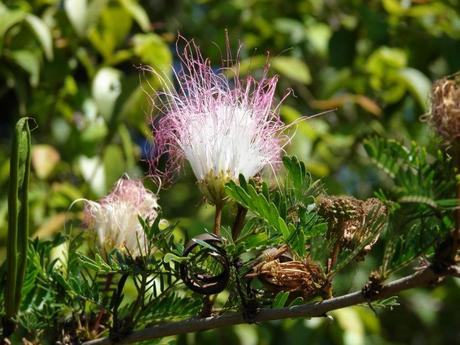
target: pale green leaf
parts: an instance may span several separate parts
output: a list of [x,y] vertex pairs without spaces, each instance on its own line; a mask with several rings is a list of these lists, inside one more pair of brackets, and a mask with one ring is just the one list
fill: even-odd
[[97,73],[92,84],[92,95],[100,114],[107,120],[111,119],[116,102],[122,91],[121,76],[120,71],[110,67],[103,67]]
[[122,176],[125,171],[125,160],[121,148],[117,145],[109,145],[105,150],[103,159],[105,170],[104,168],[105,174],[105,180],[106,188],[110,189],[113,184]]
[[88,14],[88,4],[87,0],[64,0],[64,8],[67,16],[74,29],[80,37],[85,36],[88,23],[87,12]]
[[138,34],[133,37],[134,49],[135,54],[145,63],[156,67],[164,73],[168,73],[171,68],[172,60],[172,55],[170,50],[166,43],[162,40],[160,36],[152,33],[147,34]]
[[261,55],[259,56],[253,56],[249,58],[243,59],[241,60],[237,66],[233,66],[230,71],[225,71],[226,75],[230,77],[234,76],[236,72],[237,73],[242,76],[249,74],[253,71],[258,69],[264,66],[264,65],[267,61],[267,57]]
[[30,75],[30,82],[32,86],[36,86],[39,82],[40,68],[40,64],[39,57],[35,55],[32,51],[28,50],[17,50],[8,52],[8,56],[13,62],[19,66]]
[[429,78],[424,74],[418,70],[413,68],[405,68],[399,71],[399,76],[406,85],[408,89],[414,96],[417,100],[419,104],[423,109],[427,110],[428,104],[429,96],[431,92],[431,82]]
[[150,21],[148,16],[142,6],[135,1],[133,0],[119,0],[121,5],[125,8],[141,28],[142,30],[146,32],[150,30]]
[[305,62],[297,58],[284,56],[278,56],[271,59],[271,64],[274,69],[284,76],[303,84],[309,84],[311,81],[311,76],[310,71],[308,67]]
[[38,178],[42,179],[46,179],[52,172],[61,159],[59,153],[53,146],[44,144],[34,145],[32,152],[32,165],[36,174]]
[[78,160],[78,164],[81,171],[82,175],[85,180],[91,187],[94,193],[98,195],[104,195],[106,191],[105,184],[105,177],[104,166],[101,161],[98,157],[94,157],[90,158],[85,156],[81,156]]
[[44,51],[45,55],[48,60],[53,60],[53,44],[51,32],[49,27],[38,17],[32,14],[28,14],[25,19],[39,41]]
[[99,19],[102,12],[106,7],[109,0],[92,0],[88,5],[87,9],[86,18],[86,22],[87,28],[88,28],[96,24]]
[[2,40],[4,35],[10,28],[19,23],[26,17],[26,13],[20,10],[10,10],[8,9],[0,3],[0,36],[1,40],[0,41]]

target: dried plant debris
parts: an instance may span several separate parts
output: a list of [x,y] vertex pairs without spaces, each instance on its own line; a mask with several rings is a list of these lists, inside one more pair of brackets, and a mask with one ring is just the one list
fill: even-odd
[[373,234],[369,233],[370,228],[366,225],[368,218],[371,214],[376,215],[387,214],[387,208],[381,201],[375,198],[371,198],[366,200],[360,200],[353,197],[345,196],[321,196],[318,200],[318,213],[328,221],[328,229],[327,238],[339,246],[341,250],[353,250],[362,242],[369,239],[369,236],[373,236],[369,243],[363,248],[360,257],[368,253],[379,238],[379,233]]
[[320,266],[307,257],[302,260],[294,260],[288,250],[288,246],[284,245],[283,246],[265,251],[256,265],[254,265],[251,272],[246,275],[246,278],[251,279],[257,278],[267,287],[268,291],[275,293],[282,291],[290,292],[307,299],[321,293],[326,283],[326,278],[322,271]]
[[458,77],[455,79],[444,78],[435,82],[432,89],[431,102],[431,114],[429,115],[429,119],[432,125],[438,133],[446,142],[451,143],[460,137],[460,87]]

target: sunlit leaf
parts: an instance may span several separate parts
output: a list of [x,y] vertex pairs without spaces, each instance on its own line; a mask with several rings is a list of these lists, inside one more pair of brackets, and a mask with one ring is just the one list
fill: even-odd
[[432,83],[428,77],[418,70],[413,68],[405,68],[399,71],[399,76],[406,84],[411,93],[412,93],[418,102],[421,107],[426,110],[429,104],[429,95],[430,97]]
[[39,178],[43,179],[47,178],[56,166],[60,159],[60,155],[58,151],[54,147],[50,145],[43,144],[41,145],[35,145],[32,151],[32,165],[34,169],[36,174]]
[[106,191],[105,176],[104,167],[101,161],[98,157],[94,157],[90,158],[89,157],[81,156],[78,160],[79,166],[82,174],[85,180],[91,187],[94,192],[98,195],[103,195]]
[[27,50],[16,50],[8,52],[8,57],[15,63],[28,73],[29,73],[30,77],[30,82],[32,86],[37,86],[39,81],[40,71],[40,61],[38,56],[31,51]]
[[106,149],[103,156],[104,167],[106,188],[109,189],[123,174],[126,170],[125,164],[125,160],[121,148],[117,145],[109,145]]
[[2,38],[2,40],[5,34],[10,28],[24,20],[27,15],[26,13],[21,10],[13,10],[7,9],[4,5],[0,3],[0,38]]
[[77,33],[81,37],[85,36],[88,24],[87,17],[88,8],[88,4],[87,0],[64,0],[64,8],[67,16],[73,27]]
[[101,115],[107,120],[111,118],[115,106],[115,102],[122,92],[121,75],[120,71],[109,67],[104,67],[98,71],[93,81],[92,88],[92,94]]
[[131,15],[137,23],[142,29],[142,30],[146,32],[150,30],[150,21],[148,16],[146,12],[142,6],[134,0],[119,0],[121,4]]
[[282,75],[293,80],[303,84],[309,84],[311,81],[311,76],[310,71],[306,63],[300,59],[292,57],[284,56],[279,56],[271,59],[270,62],[273,68],[277,71]]
[[171,52],[169,48],[161,38],[161,37],[152,33],[147,34],[138,34],[133,37],[134,51],[137,56],[142,60],[142,62],[158,68],[164,73],[168,73],[171,67],[172,61],[172,56]]
[[49,61],[53,59],[53,42],[50,28],[38,17],[32,14],[28,14],[25,19],[25,20],[29,25],[42,46],[46,57]]

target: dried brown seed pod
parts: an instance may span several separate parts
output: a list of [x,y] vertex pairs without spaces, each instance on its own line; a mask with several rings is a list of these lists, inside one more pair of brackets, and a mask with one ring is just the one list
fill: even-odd
[[245,276],[249,279],[257,278],[267,286],[268,290],[275,293],[282,291],[290,292],[305,298],[308,298],[320,294],[326,282],[326,278],[319,265],[313,262],[310,258],[306,258],[301,261],[292,259],[288,252],[287,246],[268,250],[263,254],[259,263],[255,265],[250,273]]
[[432,87],[431,104],[431,111],[428,118],[434,128],[443,139],[449,143],[451,143],[460,137],[460,86],[458,80],[454,79],[444,78],[435,82]]
[[303,261],[293,261],[281,262],[277,259],[265,263],[259,267],[256,273],[257,277],[270,288],[274,292],[284,291],[293,292],[298,292],[302,297],[306,298],[311,297],[320,292],[326,281],[325,277],[318,265],[307,259]]
[[[366,218],[370,213],[381,214],[386,214],[387,210],[384,204],[376,198],[372,198],[365,200],[361,200],[348,196],[320,196],[317,202],[319,214],[328,220],[328,230],[327,237],[339,245],[341,249],[347,249],[352,250],[369,237],[369,229],[366,225]],[[377,234],[372,239],[370,243],[365,246],[361,256],[367,254],[378,239],[379,235]]]
[[362,201],[352,197],[346,196],[320,196],[317,202],[319,214],[328,220],[329,226],[329,231],[328,235],[336,237],[342,237],[342,230],[347,227],[352,228],[359,225],[359,221],[363,216]]

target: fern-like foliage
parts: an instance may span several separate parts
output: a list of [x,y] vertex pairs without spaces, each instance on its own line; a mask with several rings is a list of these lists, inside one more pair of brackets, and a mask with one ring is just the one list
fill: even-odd
[[[62,334],[53,334],[55,329],[65,329],[68,324],[77,325],[80,340],[105,335],[123,335],[135,328],[144,326],[166,318],[183,318],[197,313],[201,300],[197,298],[184,298],[178,292],[182,285],[176,265],[172,262],[166,262],[162,259],[167,254],[177,257],[182,255],[182,246],[175,244],[172,234],[175,225],[160,229],[159,218],[151,224],[143,219],[139,219],[148,238],[148,253],[134,258],[126,251],[115,249],[109,253],[100,253],[93,250],[87,250],[85,244],[88,233],[81,233],[73,237],[60,236],[52,241],[33,241],[29,247],[28,264],[23,291],[23,305],[18,320],[23,328],[33,334],[37,330],[47,330],[56,340]],[[61,259],[55,253],[64,244],[67,248],[65,258],[66,266],[61,265]]]
[[407,147],[397,141],[380,138],[373,138],[365,141],[364,146],[371,159],[379,169],[387,174],[392,181],[392,188],[386,193],[380,192],[376,194],[379,198],[390,205],[392,210],[382,271],[385,275],[408,264],[415,258],[423,253],[432,252],[435,244],[440,242],[444,238],[445,234],[453,228],[453,208],[457,206],[458,202],[455,198],[456,179],[452,160],[446,153],[439,151],[432,155],[428,154],[425,148],[421,147],[414,143]]

